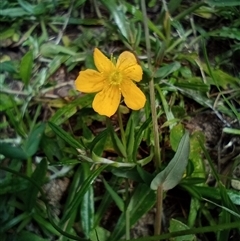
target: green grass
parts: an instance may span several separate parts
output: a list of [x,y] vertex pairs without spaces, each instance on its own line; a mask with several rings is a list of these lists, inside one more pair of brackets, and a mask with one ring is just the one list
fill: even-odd
[[[232,172],[222,173],[216,170],[216,162],[201,130],[188,134],[186,122],[198,113],[212,113],[222,122],[227,140],[239,140],[240,118],[240,68],[239,64],[240,44],[240,3],[236,0],[183,1],[179,0],[161,1],[134,1],[100,0],[45,1],[3,0],[0,4],[0,42],[1,46],[0,69],[0,196],[0,232],[2,241],[85,240],[102,241],[133,240],[132,228],[143,216],[156,206],[155,232],[148,237],[138,237],[134,240],[212,240],[222,241],[239,240],[240,232],[240,192],[231,188]],[[141,111],[132,111],[121,104],[117,115],[107,118],[94,112],[91,106],[94,94],[83,95],[75,89],[74,82],[80,70],[95,69],[92,52],[96,46],[110,58],[112,52],[115,57],[126,50],[134,53],[143,69],[143,79],[138,85],[147,97],[147,103]],[[232,157],[228,170],[232,170],[240,161],[239,153]],[[214,187],[206,182],[208,175],[206,162],[215,180]],[[47,185],[54,185],[56,193],[47,193]],[[59,194],[59,190],[63,191],[61,199],[54,202],[53,198]],[[170,205],[177,208],[171,214]],[[61,186],[61,182],[69,183],[67,187]],[[237,149],[238,141],[232,144]],[[163,220],[161,229],[159,220]]]

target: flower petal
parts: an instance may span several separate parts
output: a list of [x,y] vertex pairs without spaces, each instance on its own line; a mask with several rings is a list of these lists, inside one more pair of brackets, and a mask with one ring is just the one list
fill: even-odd
[[84,71],[80,71],[79,75],[76,80],[75,83],[76,89],[82,92],[88,93],[92,93],[100,91],[103,89],[104,83],[105,80],[103,75],[95,70],[88,69]]
[[128,51],[124,51],[119,57],[117,61],[116,67],[127,77],[135,81],[139,82],[142,78],[142,76],[143,72],[141,67],[137,62],[136,57],[132,53]]
[[94,61],[95,65],[99,72],[105,73],[109,73],[113,68],[115,68],[113,64],[99,49],[95,48],[94,51]]
[[116,112],[120,102],[121,97],[121,93],[118,86],[110,85],[109,85],[105,87],[101,92],[97,93],[93,101],[92,105],[94,110],[101,115],[104,115],[109,117],[113,115]]
[[137,87],[135,83],[134,83],[130,80],[124,80],[121,85],[121,89],[123,97],[124,97],[124,101],[129,108],[134,110],[138,110],[144,107],[146,100],[146,98],[143,92]]

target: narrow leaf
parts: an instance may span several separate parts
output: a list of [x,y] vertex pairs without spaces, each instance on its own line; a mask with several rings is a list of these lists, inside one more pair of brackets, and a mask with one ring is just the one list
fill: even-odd
[[127,149],[128,157],[130,162],[134,160],[132,160],[132,155],[135,142],[134,133],[135,135],[135,124],[133,119],[131,115],[131,118],[129,119],[127,127],[129,127],[128,129],[128,133],[126,133],[127,141]]
[[[91,186],[90,185],[86,193],[84,194],[81,206],[81,225],[86,238],[89,238],[91,230],[93,229],[94,221],[94,198],[93,187]],[[85,179],[81,181],[84,181],[89,177],[90,173],[90,167],[89,163],[82,163],[82,168],[83,166],[82,173],[82,178]]]
[[[70,103],[59,109],[56,112],[50,119],[51,122],[57,125],[59,125],[63,123],[76,113],[79,108],[84,108],[82,107],[90,106],[91,103],[93,98],[93,95],[88,94],[80,98],[78,98]],[[50,131],[50,128],[46,128],[46,133]]]
[[[171,219],[170,224],[169,231],[172,232],[183,230],[188,230],[189,228],[188,226],[180,221],[175,219]],[[196,240],[196,238],[194,234],[188,234],[190,235],[186,235],[178,237],[175,239],[172,240],[179,241],[191,241]]]
[[126,158],[127,156],[126,150],[122,142],[119,138],[115,132],[111,123],[109,122],[107,123],[108,125],[109,130],[110,128],[110,132],[112,143],[114,147],[114,149],[118,154],[119,155]]
[[27,159],[27,154],[23,151],[21,147],[10,145],[12,144],[6,143],[0,143],[0,154],[4,155],[6,157],[16,159],[21,159],[23,160]]
[[240,1],[238,0],[206,0],[206,4],[207,3],[210,5],[212,5],[220,7],[235,6],[240,6]]
[[20,232],[17,236],[17,240],[20,241],[34,241],[32,240],[37,241],[47,241],[47,239],[42,238],[35,234],[28,231],[24,231]]
[[67,143],[72,147],[75,148],[84,149],[84,147],[73,137],[68,133],[61,128],[55,124],[51,122],[48,122],[48,124],[54,132],[57,135],[63,140]]
[[160,78],[162,79],[166,77],[172,73],[176,71],[181,68],[181,64],[179,62],[176,62],[169,64],[158,69],[156,72],[154,77],[156,78]]
[[129,28],[127,24],[129,22],[126,20],[126,16],[123,11],[119,9],[119,5],[118,7],[116,1],[112,0],[101,0],[101,1],[106,7],[113,16],[114,19],[116,24],[120,31],[123,36],[127,39],[129,39],[128,36]]
[[150,116],[141,126],[137,132],[136,132],[134,140],[135,140],[134,143],[133,153],[132,156],[135,160],[136,162],[137,152],[139,147],[142,140],[144,134],[151,122],[152,121],[152,117]]
[[98,134],[90,144],[89,142],[88,149],[91,151],[89,152],[95,151],[93,152],[100,156],[102,153],[104,146],[103,146],[101,151],[99,154],[99,151],[96,151],[96,147],[100,146],[99,145],[99,144],[103,144],[104,145],[106,141],[106,137],[107,138],[109,133],[109,129],[107,127],[106,129]]
[[24,148],[25,151],[28,157],[30,157],[34,155],[37,151],[42,137],[43,132],[45,129],[45,123],[42,123],[34,129],[33,130],[29,135],[29,136],[25,143]]
[[[32,209],[35,205],[37,197],[39,190],[37,186],[29,182],[29,185],[26,192],[25,201],[26,209],[30,211],[32,210]],[[47,163],[46,159],[42,159],[42,160],[37,166],[31,177],[39,186],[42,186],[43,183],[46,175],[47,169]]]
[[115,202],[119,209],[123,212],[124,210],[124,202],[121,197],[117,194],[109,184],[103,179],[103,184],[104,182],[105,187],[109,193],[112,198]]
[[240,135],[240,129],[237,129],[225,127],[224,129],[223,127],[223,132],[226,133],[232,134],[235,135]]
[[10,18],[23,17],[21,16],[29,15],[29,13],[25,11],[20,7],[15,7],[17,8],[13,8],[1,9],[0,14],[0,16],[6,16]]
[[31,50],[27,52],[23,57],[20,64],[20,73],[19,73],[21,78],[25,85],[28,85],[31,77],[33,65],[33,54],[32,50]]
[[[0,73],[4,73],[5,71],[11,73],[17,73],[16,66],[15,67],[12,61],[6,61],[1,63],[0,64]],[[0,37],[0,41],[2,41],[1,39],[1,35]]]
[[67,221],[70,217],[72,213],[73,212],[78,208],[81,203],[82,200],[84,195],[89,189],[90,186],[98,175],[106,168],[106,165],[103,165],[98,168],[99,169],[94,170],[84,182],[82,185],[80,190],[75,194],[74,198],[70,204],[65,212],[63,217],[61,221],[63,223],[67,222]]
[[70,56],[72,56],[76,55],[76,51],[71,49],[71,48],[66,47],[50,43],[46,43],[41,46],[40,52],[43,56],[48,57],[60,54],[66,54]]
[[163,190],[168,190],[174,188],[180,181],[183,175],[185,169],[187,165],[190,149],[189,133],[187,131],[182,138],[180,142],[177,150],[174,157],[173,158],[169,163],[166,168],[162,171],[152,180],[151,185],[151,189],[156,190],[157,190],[158,186],[162,185],[163,186]]

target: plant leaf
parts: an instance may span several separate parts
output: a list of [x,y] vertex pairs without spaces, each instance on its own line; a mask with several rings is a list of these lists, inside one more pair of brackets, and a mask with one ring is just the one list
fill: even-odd
[[151,189],[155,190],[161,185],[163,186],[163,190],[168,190],[173,188],[179,183],[181,179],[188,162],[188,160],[190,149],[189,133],[187,131],[182,138],[178,146],[178,148],[173,158],[169,163],[166,168],[162,171],[152,180],[151,185]]
[[[169,231],[172,232],[183,230],[187,230],[190,228],[187,225],[180,221],[175,219],[171,219],[170,224]],[[196,240],[196,238],[194,234],[190,234],[188,235],[180,236],[172,239],[172,240],[177,241],[191,241]]]
[[23,82],[26,86],[28,85],[30,80],[33,66],[33,51],[31,50],[27,52],[23,57],[20,64],[20,75]]
[[167,77],[167,76],[181,68],[181,64],[178,62],[174,62],[172,63],[162,67],[157,70],[154,77],[156,78],[160,78],[162,79]]
[[238,0],[206,0],[206,4],[207,3],[210,5],[218,6],[219,7],[234,6],[240,6],[240,1]]
[[128,39],[129,32],[128,21],[126,21],[126,16],[123,11],[119,9],[119,6],[117,6],[117,2],[113,0],[109,1],[105,0],[101,0],[101,1],[106,7],[113,16],[114,19],[116,24],[120,31],[123,37],[124,36],[128,41],[129,37]]
[[89,189],[93,182],[96,178],[107,166],[108,165],[103,165],[98,168],[90,173],[90,174],[87,178],[82,184],[81,188],[80,189],[75,195],[73,199],[65,211],[61,221],[63,223],[67,222],[67,221],[71,216],[71,215],[74,211],[78,209],[79,205],[80,205],[84,195]]
[[47,239],[42,238],[33,233],[32,233],[28,231],[21,231],[17,236],[17,240],[20,241],[33,241],[31,240],[38,241],[47,241]]
[[6,157],[16,159],[20,159],[24,160],[27,159],[27,155],[24,150],[21,149],[23,148],[16,146],[14,146],[8,143],[0,143],[0,154],[4,155]]
[[[81,225],[84,233],[87,238],[89,238],[90,233],[93,228],[94,222],[94,196],[93,187],[91,186],[90,185],[86,193],[84,194],[81,206]],[[82,168],[83,166],[82,172],[83,170],[82,175],[85,180],[82,181],[84,181],[89,177],[90,173],[90,167],[89,163],[82,163]]]
[[78,149],[84,149],[84,148],[81,144],[80,142],[79,142],[73,137],[68,133],[58,126],[52,122],[48,122],[48,124],[55,134],[58,136],[72,147]]
[[123,200],[115,191],[105,180],[104,178],[103,181],[103,182],[106,189],[109,193],[112,198],[115,202],[115,203],[122,212],[124,211],[124,202]]
[[[30,211],[32,210],[32,209],[35,205],[39,191],[38,187],[32,183],[29,182],[29,185],[26,192],[25,201],[26,209]],[[39,186],[42,186],[43,183],[46,175],[47,169],[47,163],[46,159],[42,159],[42,160],[37,166],[31,177],[32,180],[36,182]]]
[[42,137],[43,132],[45,129],[45,123],[42,123],[34,129],[33,130],[30,134],[28,138],[25,143],[24,148],[23,148],[28,157],[30,157],[34,155],[37,151]]
[[123,157],[126,158],[127,156],[126,150],[122,142],[119,138],[115,132],[113,127],[111,123],[109,121],[108,126],[110,133],[112,142],[114,149],[118,154],[118,155]]

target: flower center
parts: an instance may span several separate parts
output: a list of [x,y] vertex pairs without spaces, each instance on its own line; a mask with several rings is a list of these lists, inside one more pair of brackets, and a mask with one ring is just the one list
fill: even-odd
[[122,75],[119,71],[115,71],[111,73],[109,77],[109,80],[110,84],[115,85],[119,85],[121,83],[122,79]]

